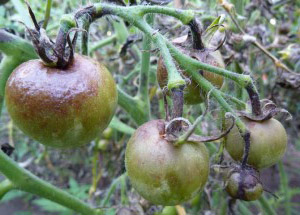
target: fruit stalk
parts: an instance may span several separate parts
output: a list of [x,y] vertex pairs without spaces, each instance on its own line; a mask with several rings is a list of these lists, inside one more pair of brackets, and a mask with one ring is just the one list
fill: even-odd
[[246,89],[248,93],[250,99],[252,110],[253,115],[258,116],[262,115],[261,105],[259,97],[259,94],[253,82],[251,82],[247,87],[246,85]]
[[70,29],[76,26],[76,23],[71,15],[64,15],[61,19],[60,23],[60,27],[59,32],[56,38],[55,47],[55,49],[58,54],[58,60],[57,64],[59,65],[62,64],[63,58],[64,60],[65,49],[67,41],[67,35]]
[[84,29],[84,31],[82,32],[80,32],[80,38],[79,36],[81,43],[80,41],[81,46],[80,53],[83,55],[88,55],[89,51],[88,41],[89,35],[89,29],[91,21],[91,18],[89,14],[85,14],[81,16],[77,20],[78,26],[80,29]]
[[193,48],[199,50],[204,50],[204,48],[205,48],[201,37],[202,33],[201,31],[200,24],[196,21],[198,20],[194,19],[187,25],[189,25],[192,33],[193,43]]
[[15,189],[15,187],[11,181],[7,179],[3,180],[0,184],[0,201],[3,198],[5,194],[14,189]]
[[249,155],[250,147],[250,132],[246,130],[243,134],[242,136],[244,140],[245,144],[243,156],[242,161],[242,168],[245,168],[246,167]]
[[52,0],[47,0],[47,2],[45,14],[43,26],[44,29],[48,28],[47,27],[50,16],[52,4]]
[[[150,103],[148,90],[149,88],[149,78],[150,58],[151,55],[150,52],[152,44],[151,38],[149,36],[145,35],[143,38],[142,47],[143,50],[142,55],[140,72],[139,77],[139,87],[138,96],[145,104],[145,110],[144,110],[148,115],[147,120],[151,119],[150,118]],[[153,23],[154,19],[154,15],[150,14],[146,16],[146,23],[147,21],[150,25]]]

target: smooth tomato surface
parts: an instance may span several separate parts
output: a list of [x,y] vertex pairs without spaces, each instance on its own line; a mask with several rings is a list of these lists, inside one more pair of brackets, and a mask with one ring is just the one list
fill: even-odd
[[205,145],[189,142],[179,146],[175,146],[163,138],[165,121],[163,120],[153,120],[139,127],[130,139],[127,145],[125,157],[125,162],[128,175],[133,186],[141,196],[153,203],[161,205],[176,205],[191,199],[197,192],[203,188],[207,180],[209,172],[209,155]]
[[[252,121],[244,118],[242,119],[251,134],[250,141],[250,150],[249,154],[248,163],[249,164],[258,169],[269,167],[275,164],[281,159],[285,152],[287,144],[287,135],[285,129],[280,122],[273,118],[262,122],[258,122]],[[244,148],[244,141],[239,132],[236,125],[227,136],[226,139],[226,149],[234,160],[241,161],[242,159]]]

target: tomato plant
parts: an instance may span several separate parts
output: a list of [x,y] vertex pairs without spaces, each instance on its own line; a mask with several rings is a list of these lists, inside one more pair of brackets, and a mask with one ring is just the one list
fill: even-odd
[[[3,106],[3,125],[0,130],[0,170],[5,178],[0,184],[0,199],[5,198],[7,193],[19,190],[44,198],[28,202],[39,206],[43,213],[53,212],[68,214],[78,213],[92,215],[115,214],[150,214],[154,215],[177,214],[249,214],[260,213],[274,215],[277,210],[292,215],[296,207],[293,196],[299,193],[290,182],[295,177],[297,166],[294,160],[297,154],[296,134],[299,127],[296,120],[292,123],[275,120],[276,115],[288,116],[287,107],[297,117],[297,91],[300,85],[297,37],[297,22],[298,12],[290,1],[229,1],[167,0],[124,0],[102,1],[85,5],[86,1],[67,0],[62,2],[49,0],[24,2],[13,0],[0,7],[0,112]],[[21,17],[23,25],[15,21]],[[287,150],[290,156],[282,157]],[[280,201],[273,200],[278,194]],[[279,167],[265,169],[273,165]],[[290,143],[287,148],[287,135]],[[50,184],[56,182],[57,187]]]

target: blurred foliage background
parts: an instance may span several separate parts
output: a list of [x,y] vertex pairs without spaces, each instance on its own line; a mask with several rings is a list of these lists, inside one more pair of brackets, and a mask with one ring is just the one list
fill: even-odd
[[[170,215],[199,214],[212,215],[227,214],[229,198],[224,190],[224,185],[221,177],[212,172],[204,191],[200,193],[192,200],[184,205],[173,207],[164,207],[152,205],[141,197],[132,189],[126,176],[124,164],[124,155],[126,144],[132,130],[125,133],[118,131],[111,126],[93,142],[85,147],[63,151],[45,147],[30,139],[20,132],[13,124],[5,110],[0,122],[0,143],[9,143],[15,147],[12,158],[39,177],[63,189],[96,207],[107,207],[107,215],[114,214],[126,215],[131,214],[161,214]],[[270,98],[278,105],[288,110],[294,116],[291,121],[282,121],[287,130],[289,138],[288,149],[282,161],[276,165],[261,172],[262,181],[266,189],[272,193],[265,192],[262,199],[250,203],[238,201],[234,207],[236,214],[277,214],[296,215],[300,213],[300,94],[299,86],[288,86],[280,78],[281,70],[277,69],[271,60],[257,48],[244,40],[236,27],[218,2],[214,0],[175,0],[169,5],[182,8],[191,8],[197,10],[200,19],[204,28],[220,15],[224,18],[223,24],[226,30],[227,39],[225,45],[220,49],[229,70],[251,74],[256,83],[262,98]],[[243,29],[249,34],[256,37],[263,46],[275,56],[279,58],[295,72],[300,74],[300,1],[294,0],[230,0],[235,5],[238,21]],[[120,55],[120,50],[129,35],[139,33],[138,30],[128,25],[116,17],[110,16],[98,20],[92,24],[90,35],[90,54],[107,65],[118,84],[127,92],[134,95],[138,88],[138,72],[140,67],[139,58],[136,49],[143,51],[139,42],[129,48],[126,54]],[[54,203],[23,192],[11,191],[0,201],[0,215],[70,215],[75,213]],[[21,21],[29,26],[33,26],[23,1],[19,0],[11,0],[4,5],[0,6],[0,28],[4,28],[21,37],[26,38],[24,25],[17,21]],[[66,13],[72,13],[84,5],[100,1],[53,0],[50,20],[47,29],[48,35],[55,38],[59,25],[59,18]],[[161,92],[156,82],[156,65],[159,53],[153,49],[151,60],[150,87],[149,91],[151,102],[152,118],[164,118],[164,112]],[[160,15],[156,15],[154,27],[170,39],[187,34],[188,28],[175,19]],[[212,100],[209,114],[196,132],[206,134],[212,133],[220,126],[216,124],[220,108]],[[38,20],[43,20],[47,1],[30,0],[29,2]],[[193,121],[205,108],[204,104],[195,106],[186,106],[184,112],[186,117]],[[118,108],[117,115],[120,120],[133,128],[138,127],[122,109]],[[215,154],[218,149],[219,142],[207,143],[211,156],[211,164],[216,163]],[[128,28],[128,35],[119,35],[115,28]],[[235,93],[229,81],[226,89]],[[225,154],[225,162],[231,162],[230,157]],[[5,179],[0,174],[0,181]],[[247,95],[242,95],[245,100]]]

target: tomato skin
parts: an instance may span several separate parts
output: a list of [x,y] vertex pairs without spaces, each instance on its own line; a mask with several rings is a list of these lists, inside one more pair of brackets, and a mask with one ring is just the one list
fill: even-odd
[[127,145],[125,157],[125,163],[128,175],[133,186],[141,196],[153,203],[161,205],[176,205],[191,199],[197,192],[203,188],[207,180],[209,172],[209,154],[204,144],[190,143],[186,143],[179,146],[175,146],[163,138],[165,120],[152,120],[139,127],[130,139]]
[[[287,144],[287,135],[285,129],[279,121],[273,118],[262,122],[257,122],[244,118],[241,119],[245,124],[251,135],[250,138],[250,149],[248,161],[247,163],[257,169],[267,168],[277,163],[281,159],[284,154],[286,150]],[[241,161],[242,159],[244,148],[244,141],[239,132],[236,126],[235,126],[226,137],[226,143],[225,145],[226,149],[233,159],[237,161]]]
[[[198,104],[203,102],[205,100],[206,94],[205,92],[195,81],[191,80],[191,81],[184,90],[184,100],[185,104],[190,105]],[[158,62],[157,71],[157,77],[158,83],[161,89],[162,89],[167,86],[168,79],[168,75],[167,70],[163,62],[163,61],[162,57],[160,57]],[[222,59],[222,57],[219,51],[215,51],[208,54],[205,61],[203,62],[218,67],[225,68],[225,65]],[[223,84],[224,79],[222,76],[209,72],[205,71],[204,70],[202,74],[204,78],[205,78],[213,84],[216,88],[220,88]],[[183,73],[184,76],[188,77],[186,73]]]
[[65,70],[47,67],[39,60],[32,60],[24,63],[15,69],[7,82],[6,89],[6,103],[8,111],[16,126],[22,130],[27,135],[43,144],[48,146],[65,148],[83,145],[88,143],[103,131],[108,125],[115,112],[117,104],[117,94],[116,85],[109,71],[101,64],[87,57],[76,55],[73,63]]

